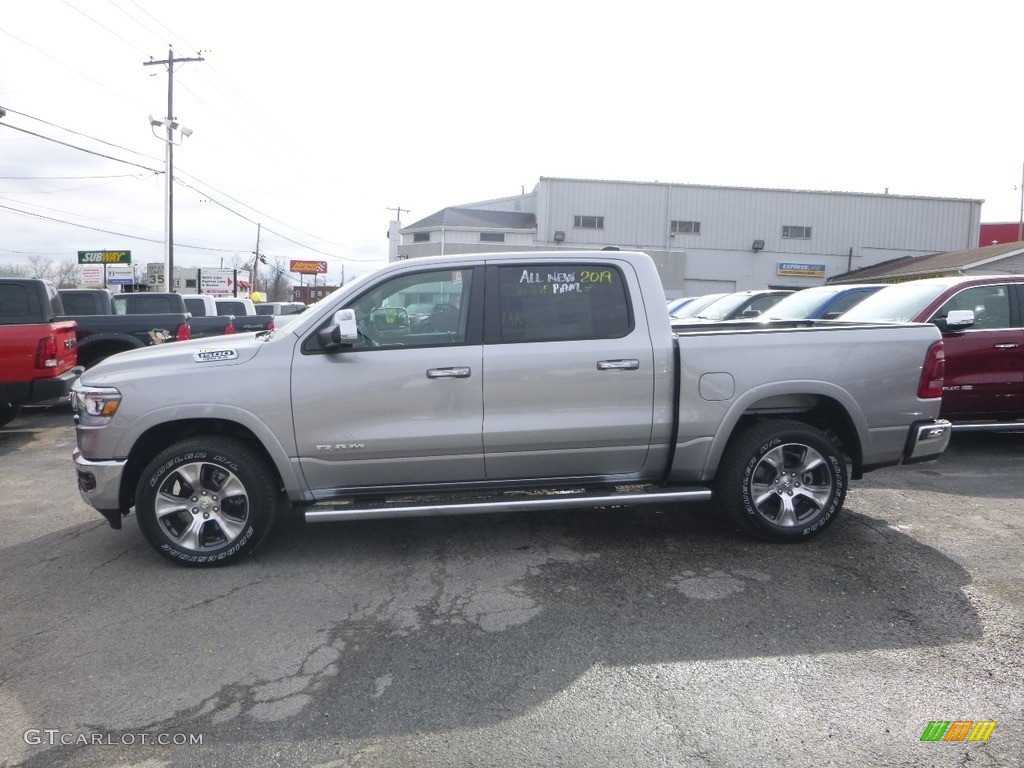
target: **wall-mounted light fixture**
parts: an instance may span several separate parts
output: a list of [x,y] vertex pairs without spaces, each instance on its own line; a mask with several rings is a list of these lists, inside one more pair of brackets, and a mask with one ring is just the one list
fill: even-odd
[[763,250],[765,246],[765,240],[754,240],[752,246],[752,251],[757,252]]

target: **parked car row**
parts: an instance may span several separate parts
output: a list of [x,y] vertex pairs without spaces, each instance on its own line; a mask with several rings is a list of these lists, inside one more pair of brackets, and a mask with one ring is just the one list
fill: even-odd
[[1024,275],[931,278],[890,285],[876,292],[839,317],[846,322],[922,322],[936,324],[944,336],[945,376],[941,415],[954,423],[954,430],[1024,429]]
[[0,428],[15,418],[23,404],[42,402],[66,396],[81,371],[119,353],[140,348],[249,331],[272,330],[305,309],[304,303],[282,302],[253,305],[252,301],[202,295],[191,296],[162,292],[114,293],[104,288],[58,289],[51,283],[38,278],[0,277]]
[[728,321],[734,323],[753,322],[765,325],[787,321],[836,321],[846,323],[914,322],[935,324],[940,330],[944,341],[945,369],[941,416],[951,421],[957,431],[1024,429],[1024,275],[993,275],[972,277],[956,276],[916,280],[893,284],[843,284],[819,286],[792,292],[765,290],[691,297],[671,315],[673,327],[680,331],[695,324]]

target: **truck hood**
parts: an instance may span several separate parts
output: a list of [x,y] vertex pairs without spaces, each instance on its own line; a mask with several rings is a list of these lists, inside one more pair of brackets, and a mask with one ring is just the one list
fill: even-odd
[[173,342],[127,351],[113,355],[86,371],[81,378],[82,383],[88,385],[101,385],[113,383],[125,376],[134,377],[144,370],[148,377],[180,372],[188,368],[230,367],[243,364],[253,359],[266,344],[254,334],[238,335]]

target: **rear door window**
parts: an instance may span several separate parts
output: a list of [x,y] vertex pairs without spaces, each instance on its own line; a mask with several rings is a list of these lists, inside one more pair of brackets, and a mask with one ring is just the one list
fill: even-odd
[[491,341],[502,343],[622,338],[631,332],[633,323],[626,283],[619,269],[609,265],[552,264],[546,263],[497,267],[497,286],[496,333],[487,335]]

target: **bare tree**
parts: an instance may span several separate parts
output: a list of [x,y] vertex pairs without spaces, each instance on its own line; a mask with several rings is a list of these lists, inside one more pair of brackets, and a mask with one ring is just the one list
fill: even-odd
[[60,263],[56,268],[54,280],[58,288],[73,288],[77,287],[80,281],[81,273],[80,266],[74,261],[68,260]]
[[29,265],[29,276],[35,278],[53,281],[55,276],[55,270],[50,259],[48,259],[40,255],[32,255],[28,257]]
[[0,276],[19,277],[28,277],[28,269],[22,265],[15,265],[8,267],[0,267]]
[[292,300],[290,285],[284,265],[284,260],[280,257],[274,257],[271,263],[266,266],[267,274],[265,278],[266,282],[266,290],[269,301],[288,301]]

